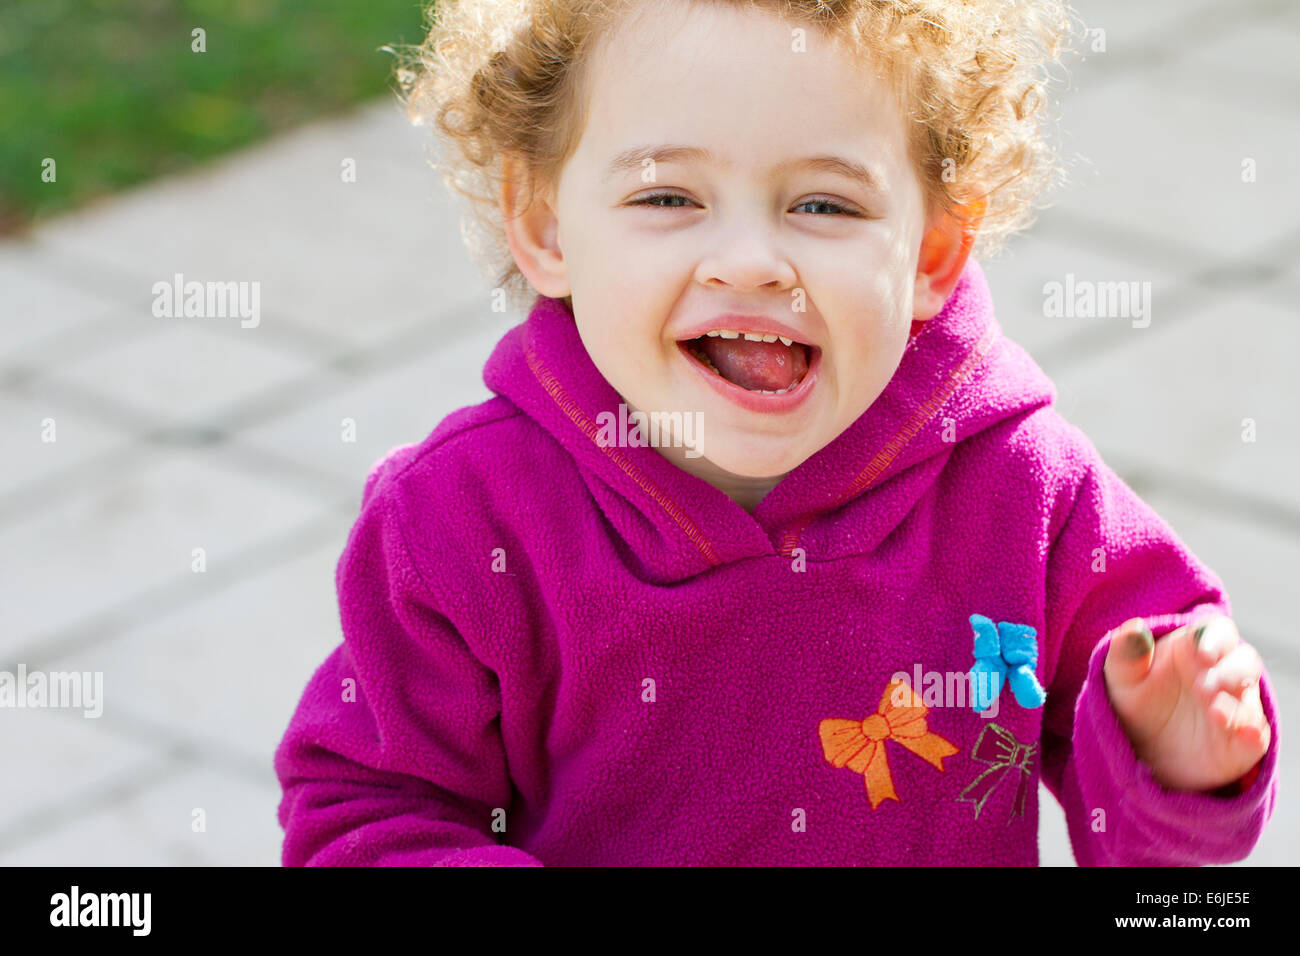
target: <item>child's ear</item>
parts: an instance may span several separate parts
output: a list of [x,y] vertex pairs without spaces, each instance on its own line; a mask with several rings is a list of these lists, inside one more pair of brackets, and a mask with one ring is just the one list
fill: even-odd
[[503,156],[501,189],[498,197],[509,247],[519,270],[538,293],[551,298],[562,298],[570,294],[566,267],[558,238],[558,223],[549,195],[534,195],[527,208],[520,208],[528,196],[527,186],[530,174],[525,163],[516,156]]
[[977,229],[986,208],[984,199],[977,199],[950,212],[939,208],[929,221],[919,252],[914,298],[914,320],[927,321],[940,312],[954,289],[967,262]]

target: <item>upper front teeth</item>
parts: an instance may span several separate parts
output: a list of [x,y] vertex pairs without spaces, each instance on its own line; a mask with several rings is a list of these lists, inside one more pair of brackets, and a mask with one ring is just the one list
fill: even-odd
[[793,339],[771,334],[743,333],[730,330],[713,330],[706,333],[707,337],[720,337],[724,339],[736,339],[742,336],[749,341],[760,341],[769,343],[779,341],[788,346],[793,346]]

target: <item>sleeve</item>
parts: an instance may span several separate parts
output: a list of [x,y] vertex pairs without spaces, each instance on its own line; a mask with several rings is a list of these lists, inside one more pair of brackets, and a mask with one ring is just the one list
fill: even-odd
[[542,865],[524,850],[498,842],[491,828],[495,809],[507,810],[513,792],[500,731],[500,697],[495,674],[475,657],[465,640],[439,610],[409,558],[396,499],[372,471],[363,496],[362,510],[338,564],[336,579],[344,640],[311,678],[275,755],[275,769],[283,791],[277,818],[284,830],[283,865]]
[[1046,609],[1047,646],[1059,647],[1043,717],[1042,779],[1064,809],[1076,862],[1081,866],[1194,865],[1235,862],[1246,857],[1258,840],[1277,800],[1279,729],[1273,689],[1266,672],[1260,681],[1262,705],[1271,729],[1270,747],[1261,762],[1239,781],[1213,792],[1174,791],[1161,786],[1136,755],[1110,704],[1102,674],[1110,630],[1133,617],[1143,616],[1157,639],[1211,612],[1231,616],[1231,605],[1219,578],[1190,552],[1163,519],[1097,457],[1081,485],[1071,511],[1049,552]]

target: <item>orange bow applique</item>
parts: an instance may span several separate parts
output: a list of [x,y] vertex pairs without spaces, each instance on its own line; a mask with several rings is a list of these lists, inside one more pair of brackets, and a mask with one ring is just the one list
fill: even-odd
[[957,753],[959,749],[946,739],[927,730],[925,715],[928,711],[906,680],[895,680],[888,685],[882,696],[876,713],[863,720],[825,719],[819,723],[819,734],[826,758],[835,768],[845,767],[864,776],[867,794],[873,810],[887,798],[901,802],[895,791],[886,755],[885,740],[891,740],[905,747],[943,771],[942,759]]

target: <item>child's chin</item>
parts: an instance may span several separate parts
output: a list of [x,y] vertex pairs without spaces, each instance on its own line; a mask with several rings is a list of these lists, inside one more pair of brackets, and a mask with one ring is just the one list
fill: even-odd
[[734,446],[708,450],[710,460],[721,469],[741,477],[758,479],[780,477],[790,472],[810,456],[793,449],[788,438],[758,443],[748,441]]

